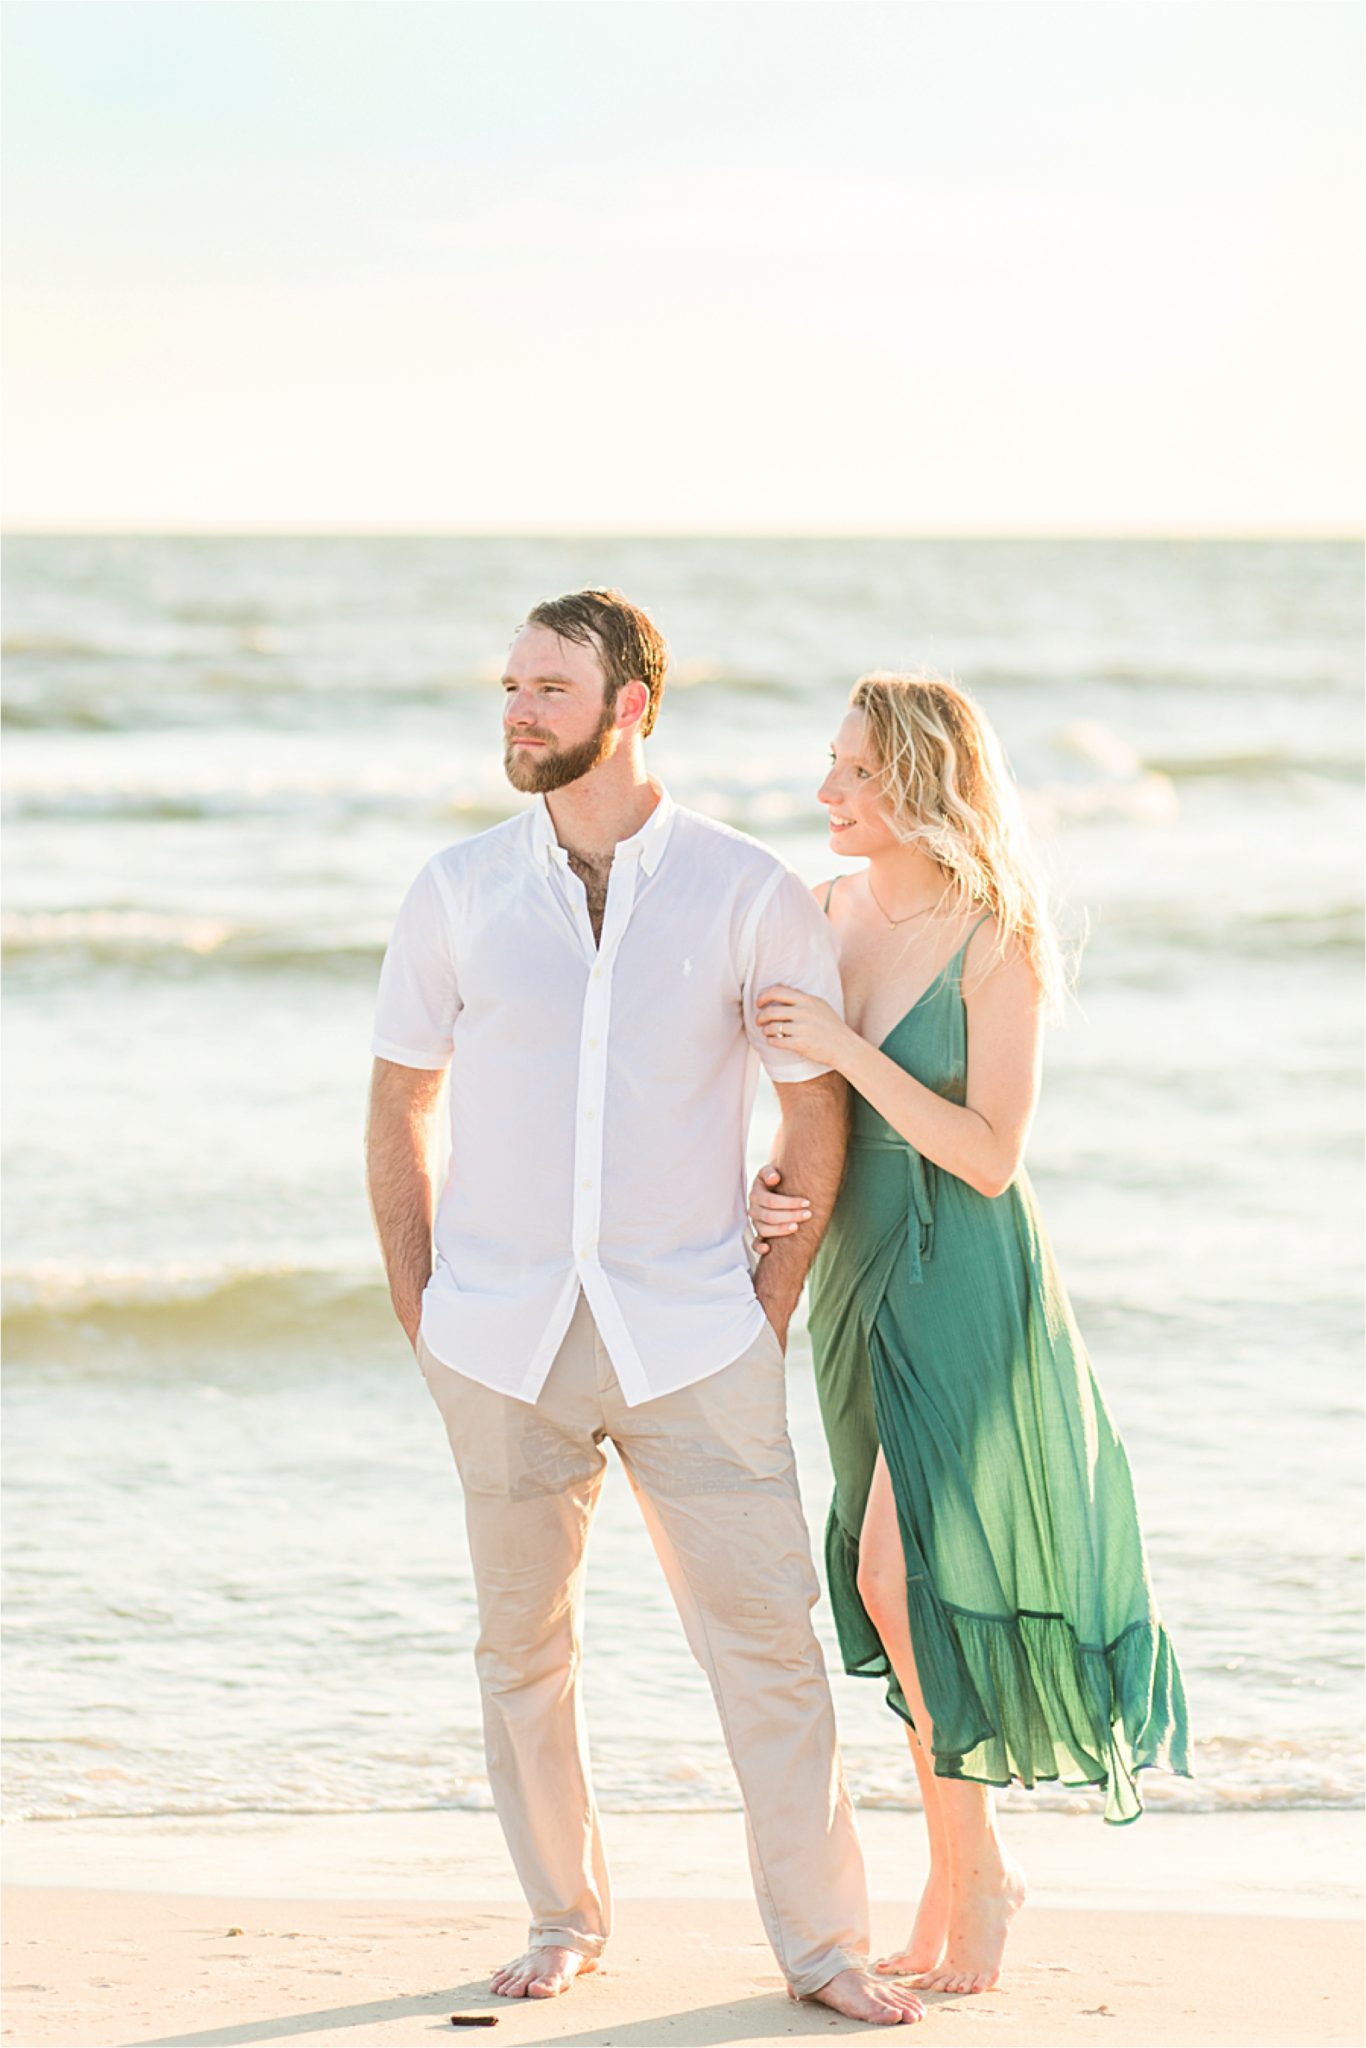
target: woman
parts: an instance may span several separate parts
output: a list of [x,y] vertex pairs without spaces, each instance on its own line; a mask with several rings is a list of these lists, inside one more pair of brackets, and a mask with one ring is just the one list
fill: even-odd
[[[846,1669],[887,1679],[889,1704],[905,1719],[929,1831],[930,1875],[906,1949],[878,1966],[939,1990],[976,1993],[996,1983],[1010,1921],[1024,1900],[1024,1876],[999,1839],[991,1786],[1048,1779],[1105,1787],[1107,1820],[1137,1817],[1136,1771],[1159,1763],[1187,1775],[1185,1705],[1178,1668],[1153,1600],[1125,1455],[1092,1375],[1021,1160],[1038,1092],[1041,1020],[1063,994],[1058,948],[1022,847],[1012,784],[990,726],[965,693],[940,680],[873,674],[855,685],[818,798],[828,809],[832,849],[867,866],[817,888],[840,952],[847,1023],[819,999],[784,987],[763,992],[758,1013],[767,1037],[843,1073],[851,1085],[852,1130],[844,1183],[809,1278],[810,1322],[818,1389],[837,1484],[825,1541],[831,1598]],[[761,1241],[801,1228],[810,1208],[768,1167],[755,1179],[749,1212]]]

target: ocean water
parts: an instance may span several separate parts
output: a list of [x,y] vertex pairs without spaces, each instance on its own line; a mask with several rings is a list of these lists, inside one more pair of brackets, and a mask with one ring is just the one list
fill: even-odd
[[[6,1289],[7,1816],[17,1818],[403,1812],[487,1804],[471,1658],[475,1616],[454,1477],[436,1413],[388,1312],[361,1182],[371,996],[390,917],[430,851],[507,815],[496,682],[509,633],[537,597],[588,582],[617,582],[654,610],[675,662],[650,760],[680,800],[766,838],[811,881],[837,870],[813,796],[849,684],[867,666],[934,665],[973,688],[998,726],[1026,793],[1072,932],[1087,931],[1075,1011],[1053,1038],[1030,1164],[1097,1369],[1129,1446],[1160,1599],[1185,1666],[1200,1777],[1146,1783],[1154,1811],[1347,1806],[1361,1801],[1360,1200],[1361,594],[1358,550],[1317,543],[22,538],[5,562],[5,993],[8,1057]],[[612,1474],[590,1553],[586,1679],[598,1786],[608,1808],[705,1810],[736,1804],[719,1732],[619,1472]],[[876,1685],[833,1676],[851,1783],[865,1805],[914,1806],[914,1776]],[[819,1533],[829,1489],[804,1329],[796,1328],[788,1381],[808,1515]],[[1049,1787],[1007,1802],[1094,1811],[1095,1799]],[[750,1141],[758,1165],[775,1115],[764,1089]]]

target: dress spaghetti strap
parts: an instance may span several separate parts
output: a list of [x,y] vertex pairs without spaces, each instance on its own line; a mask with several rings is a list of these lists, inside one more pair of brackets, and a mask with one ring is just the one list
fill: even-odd
[[834,888],[839,877],[835,877],[829,883],[824,901],[823,908],[824,912],[828,917],[831,898]]

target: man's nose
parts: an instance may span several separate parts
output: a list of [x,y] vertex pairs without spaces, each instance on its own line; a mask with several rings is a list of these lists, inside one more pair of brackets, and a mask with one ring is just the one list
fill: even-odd
[[509,694],[504,713],[504,722],[506,726],[524,726],[534,722],[534,711],[530,703],[526,702],[520,692]]

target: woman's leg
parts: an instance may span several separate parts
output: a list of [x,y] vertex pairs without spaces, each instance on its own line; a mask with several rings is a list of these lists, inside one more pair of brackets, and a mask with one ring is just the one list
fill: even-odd
[[932,1761],[933,1730],[920,1687],[908,1620],[905,1561],[893,1492],[884,1457],[879,1454],[860,1539],[859,1592],[887,1652],[915,1723],[911,1743],[930,1832],[931,1872],[909,1944],[902,1956],[888,1959],[885,1967],[924,1975],[924,1988],[958,1992],[983,1991],[997,1982],[1009,1924],[1026,1896],[1023,1874],[1001,1846],[991,1787],[935,1776]]
[[893,1493],[884,1457],[879,1450],[860,1536],[859,1557],[859,1593],[876,1625],[916,1723],[906,1731],[921,1794],[929,1840],[930,1868],[910,1936],[903,1951],[881,1960],[875,1967],[890,1972],[917,1974],[934,1969],[943,1960],[951,1899],[950,1844],[940,1798],[941,1781],[935,1775],[928,1745],[930,1727],[911,1653],[905,1595],[905,1564]]
[[919,1784],[929,1839],[930,1869],[906,1948],[874,1964],[877,1971],[895,1975],[916,1975],[932,1970],[943,1960],[951,1899],[949,1842],[940,1800],[941,1781],[935,1777],[931,1760],[916,1730],[907,1726],[906,1733]]

